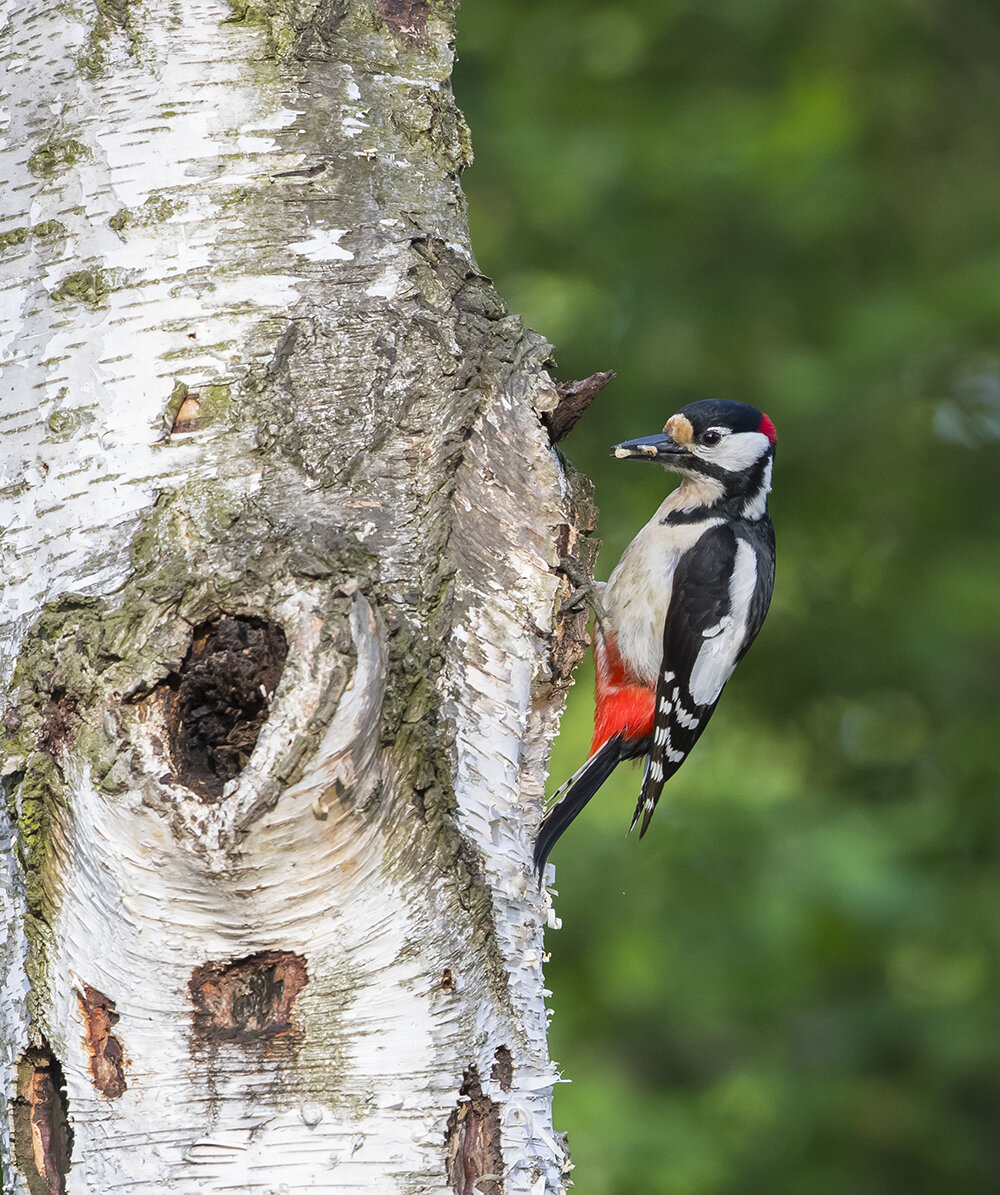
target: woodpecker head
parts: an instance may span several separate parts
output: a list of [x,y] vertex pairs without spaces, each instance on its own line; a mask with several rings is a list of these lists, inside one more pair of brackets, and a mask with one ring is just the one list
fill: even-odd
[[709,505],[728,500],[740,500],[746,508],[744,517],[757,517],[764,512],[777,438],[773,423],[766,414],[750,406],[732,401],[711,399],[690,403],[670,417],[661,434],[626,441],[614,447],[614,455],[619,458],[655,461],[668,470],[700,483],[705,495],[704,504]]

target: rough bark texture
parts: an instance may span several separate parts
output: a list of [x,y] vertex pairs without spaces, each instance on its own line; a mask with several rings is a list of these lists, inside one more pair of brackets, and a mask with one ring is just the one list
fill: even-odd
[[509,314],[472,259],[458,177],[469,156],[468,133],[449,91],[454,13],[442,0],[309,0],[297,5],[98,1],[96,8],[32,4],[9,15],[2,47],[10,92],[0,174],[8,182],[0,231],[0,566],[3,576],[0,676],[6,691],[0,874],[0,1056],[7,1113],[0,1128],[5,1192],[561,1191],[565,1157],[553,1133],[541,963],[547,902],[529,878],[528,861],[551,736],[582,637],[581,616],[559,620],[561,556],[588,555],[589,500],[552,449],[541,417],[557,404],[545,343]]

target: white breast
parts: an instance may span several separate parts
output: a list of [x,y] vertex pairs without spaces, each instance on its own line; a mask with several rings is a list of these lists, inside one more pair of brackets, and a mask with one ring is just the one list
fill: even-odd
[[651,520],[639,532],[626,549],[604,588],[602,602],[617,636],[618,649],[624,663],[642,680],[655,687],[662,657],[664,624],[670,600],[674,573],[679,559],[708,529],[721,523],[723,519],[711,519],[693,524],[668,525],[661,522],[671,510],[679,509],[682,487],[668,495]]

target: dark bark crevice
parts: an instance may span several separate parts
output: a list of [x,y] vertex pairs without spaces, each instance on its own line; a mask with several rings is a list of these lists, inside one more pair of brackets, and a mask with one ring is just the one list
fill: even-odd
[[163,700],[176,779],[211,804],[224,798],[226,785],[243,771],[270,711],[270,703],[281,675],[289,647],[281,627],[260,619],[224,617],[195,629],[189,651],[178,672],[154,691],[154,697]]
[[12,1103],[12,1118],[14,1161],[31,1195],[65,1195],[65,1180],[70,1168],[73,1145],[73,1132],[69,1120],[65,1078],[61,1064],[43,1037],[40,1045],[26,1049],[17,1066],[17,1093]]
[[459,1092],[459,1103],[449,1116],[445,1139],[447,1178],[456,1195],[502,1195],[504,1167],[501,1146],[500,1106],[483,1094],[479,1070],[473,1065],[466,1070]]

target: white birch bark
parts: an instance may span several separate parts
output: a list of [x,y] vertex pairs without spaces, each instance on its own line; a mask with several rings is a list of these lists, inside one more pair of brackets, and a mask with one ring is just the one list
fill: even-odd
[[[555,403],[545,344],[509,316],[472,259],[458,176],[468,156],[467,132],[450,94],[454,5],[436,0],[233,0],[97,0],[97,5],[9,1],[3,27],[0,265],[0,656],[5,800],[0,811],[0,1053],[3,1192],[560,1192],[566,1160],[552,1129],[541,933],[550,907],[528,875],[544,767],[580,629],[559,624],[559,558],[576,545],[575,491],[539,419]],[[218,792],[200,788],[184,759],[203,711],[182,703],[200,649],[225,620],[259,637],[227,660],[245,663],[264,720],[248,762]],[[281,678],[255,691],[265,626],[288,643]]]

